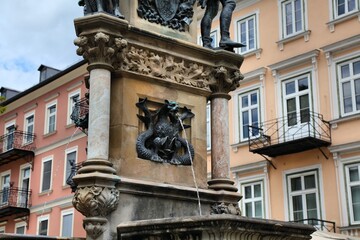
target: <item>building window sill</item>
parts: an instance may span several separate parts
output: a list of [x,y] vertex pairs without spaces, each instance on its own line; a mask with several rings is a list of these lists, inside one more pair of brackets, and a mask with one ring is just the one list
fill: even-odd
[[243,53],[239,53],[245,58],[250,57],[255,55],[256,57],[256,59],[260,59],[262,51],[262,48],[258,48],[258,49],[253,50]]
[[70,123],[65,126],[67,130],[69,128],[74,128],[75,126],[75,124],[74,123]]
[[48,133],[44,134],[43,137],[43,138],[47,138],[48,137],[56,134],[57,133],[56,129],[55,131]]
[[352,19],[358,17],[359,22],[360,20],[360,11],[357,11],[350,14],[340,17],[337,18],[327,23],[328,29],[329,27],[330,32],[334,32],[335,30],[335,25],[341,23],[350,19]]
[[360,119],[360,113],[355,114],[350,116],[343,117],[330,121],[331,127],[332,129],[336,129],[337,128],[339,123],[342,123],[354,120],[356,120]]
[[241,147],[248,146],[249,144],[247,140],[245,140],[245,141],[233,144],[231,144],[231,146],[234,153],[235,151],[235,153],[239,151],[237,150]]
[[309,41],[309,39],[311,31],[309,30],[303,32],[293,36],[285,38],[277,42],[279,50],[282,51],[283,51],[284,47],[284,44],[288,43],[301,38],[304,38],[304,41],[307,42]]
[[38,196],[42,196],[49,195],[54,191],[52,190],[45,190],[47,191],[40,192],[38,195]]

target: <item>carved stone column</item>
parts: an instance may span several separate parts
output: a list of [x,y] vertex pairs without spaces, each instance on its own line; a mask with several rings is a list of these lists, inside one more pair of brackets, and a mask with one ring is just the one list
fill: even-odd
[[210,82],[210,87],[212,94],[209,98],[211,102],[211,175],[211,179],[208,183],[210,188],[216,190],[225,190],[233,192],[237,192],[237,188],[234,186],[234,182],[230,178],[230,162],[229,127],[229,119],[228,102],[231,98],[228,93],[234,90],[239,86],[239,82],[243,77],[239,70],[231,69],[221,66],[214,69],[213,74],[212,82]]
[[[77,54],[84,57],[89,63],[88,70],[90,73],[89,121],[88,128],[88,159],[84,162],[82,167],[73,179],[78,186],[73,199],[73,206],[86,217],[83,223],[85,229],[87,233],[87,239],[112,239],[114,234],[108,226],[107,216],[116,209],[119,201],[119,193],[115,185],[121,180],[109,160],[110,102],[111,73],[116,65],[122,60],[122,50],[127,47],[127,42],[122,38],[120,33],[115,31],[110,31],[118,24],[124,24],[122,20],[100,14],[75,21],[78,37],[74,42],[78,47]],[[96,20],[97,24],[93,24]]]

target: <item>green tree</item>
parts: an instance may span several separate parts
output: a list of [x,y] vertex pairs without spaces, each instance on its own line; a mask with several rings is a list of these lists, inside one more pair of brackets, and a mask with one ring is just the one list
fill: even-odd
[[[0,114],[4,113],[6,111],[6,107],[1,105],[0,106]],[[0,96],[0,97],[0,104],[7,99],[4,98],[6,97]]]

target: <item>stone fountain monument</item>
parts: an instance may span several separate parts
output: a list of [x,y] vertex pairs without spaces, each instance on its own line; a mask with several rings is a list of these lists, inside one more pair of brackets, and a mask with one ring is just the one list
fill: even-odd
[[[88,61],[89,83],[88,158],[73,179],[77,186],[73,201],[74,207],[85,216],[83,223],[88,239],[164,239],[309,239],[314,229],[305,225],[246,218],[239,216],[238,200],[242,199],[230,177],[228,110],[229,92],[235,90],[243,77],[240,72],[243,57],[230,51],[209,49],[196,45],[197,31],[195,0],[122,0],[118,1],[84,0],[78,3],[84,6],[84,17],[75,19],[77,54],[81,55]],[[207,180],[206,123],[206,105],[209,100],[211,104],[212,127],[211,180]]]

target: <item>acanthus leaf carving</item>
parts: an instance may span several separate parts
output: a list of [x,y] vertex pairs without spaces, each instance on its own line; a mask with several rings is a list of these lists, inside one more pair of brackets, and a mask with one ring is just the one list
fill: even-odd
[[213,69],[213,76],[214,76],[209,83],[210,90],[214,93],[227,93],[231,91],[234,91],[240,85],[240,81],[245,77],[240,73],[240,70],[236,69],[237,70],[227,68],[223,66],[220,66]]
[[211,207],[211,214],[228,214],[237,215],[241,215],[241,212],[239,208],[236,204],[220,202],[220,203],[213,204]]
[[127,41],[121,37],[117,37],[111,36],[102,32],[99,32],[95,34],[90,34],[86,36],[80,36],[74,40],[74,45],[78,46],[77,53],[79,56],[83,56],[83,58],[89,62],[89,64],[97,63],[101,63],[109,65],[113,68],[118,68],[122,59],[122,55],[123,49],[127,48]]
[[93,186],[89,187],[88,186],[84,187],[78,187],[73,198],[72,202],[74,207],[86,217],[105,217],[109,214],[116,209],[119,201],[119,191],[114,188]]

